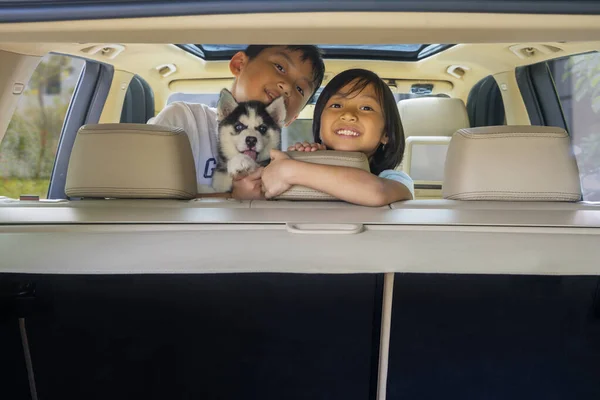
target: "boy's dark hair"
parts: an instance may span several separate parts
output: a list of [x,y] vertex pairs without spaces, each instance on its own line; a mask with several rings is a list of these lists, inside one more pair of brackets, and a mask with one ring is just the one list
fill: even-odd
[[325,68],[321,50],[317,47],[313,45],[249,45],[243,52],[248,56],[250,60],[256,57],[264,50],[274,47],[283,47],[292,52],[298,51],[302,53],[301,61],[309,60],[312,64],[313,78],[312,82],[314,87],[313,93],[305,104],[309,104],[312,99],[321,85],[324,78]]
[[327,103],[332,96],[339,93],[341,89],[349,83],[354,83],[346,96],[357,95],[369,85],[373,85],[381,107],[383,111],[384,123],[384,131],[389,140],[385,146],[380,145],[369,161],[371,172],[378,175],[385,170],[394,169],[402,162],[405,146],[405,138],[395,98],[387,84],[377,75],[370,71],[362,69],[351,69],[338,74],[329,82],[320,95],[315,106],[313,124],[313,135],[315,142],[321,143],[320,134],[321,116]]

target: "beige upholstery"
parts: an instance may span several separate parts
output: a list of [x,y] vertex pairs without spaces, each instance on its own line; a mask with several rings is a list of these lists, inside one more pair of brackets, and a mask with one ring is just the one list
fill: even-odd
[[398,101],[398,107],[404,130],[405,137],[416,136],[452,136],[457,130],[470,127],[467,111],[464,103],[461,99],[455,98],[431,97],[424,97]]
[[421,98],[408,99],[398,102],[398,107],[402,122],[406,139],[406,145],[403,160],[399,168],[413,178],[415,185],[415,198],[440,198],[442,179],[447,147],[451,137],[457,130],[470,127],[466,108],[464,102],[457,98],[431,97],[423,97]]
[[133,198],[157,198],[190,199],[196,196],[196,178],[194,161],[188,138],[183,130],[153,125],[137,124],[100,124],[96,125],[86,125],[80,128],[75,141],[70,159],[66,181],[65,193],[70,197]]
[[[291,151],[286,153],[293,159],[316,164],[340,166],[352,167],[370,171],[369,163],[365,154],[358,152],[347,152],[327,150],[326,151],[306,152],[301,152]],[[337,200],[336,198],[325,193],[303,186],[294,186],[274,199],[281,200]]]
[[450,143],[446,159],[443,190],[443,197],[447,199],[462,200],[550,201],[581,201],[581,189],[578,169],[575,158],[572,153],[570,139],[567,132],[560,128],[527,126],[499,126],[481,128],[463,129],[454,134]]

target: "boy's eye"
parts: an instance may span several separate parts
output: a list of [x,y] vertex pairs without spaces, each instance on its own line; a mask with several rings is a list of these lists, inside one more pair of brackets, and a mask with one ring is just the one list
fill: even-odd
[[372,107],[368,106],[364,106],[360,108],[363,109],[365,111],[374,111],[374,109]]
[[304,91],[301,87],[297,86],[297,89],[299,93],[303,96],[304,96]]
[[241,123],[237,123],[234,127],[236,133],[239,133],[246,129],[247,127]]
[[338,103],[332,103],[330,106],[330,108],[341,108],[341,105]]
[[285,72],[285,69],[279,64],[275,63],[275,67],[281,72]]
[[266,134],[267,130],[267,126],[263,124],[259,126],[258,126],[257,130],[263,135]]

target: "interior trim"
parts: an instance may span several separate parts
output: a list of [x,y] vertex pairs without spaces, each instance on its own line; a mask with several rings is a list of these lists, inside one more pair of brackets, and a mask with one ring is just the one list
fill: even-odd
[[113,74],[109,91],[105,101],[103,105],[101,114],[98,123],[119,123],[121,116],[126,93],[130,82],[134,75],[129,72],[121,70],[113,70]]
[[[298,43],[298,38],[302,38],[302,43],[347,44],[367,43],[396,44],[399,38],[410,38],[412,43],[493,43],[583,41],[600,40],[600,15],[557,15],[465,13],[363,12],[334,12],[312,13],[270,13],[218,15],[193,15],[174,17],[155,17],[131,19],[124,18],[111,20],[104,19],[0,24],[0,36],[4,42],[26,42],[43,43],[54,42],[121,43],[239,43],[241,37],[248,44],[273,43],[273,38],[277,38],[277,43]],[[433,59],[457,47],[452,48],[427,59]]]
[[100,112],[108,95],[108,91],[112,80],[113,69],[111,65],[104,64],[93,61],[87,59],[66,113],[51,178],[48,194],[48,199],[66,199],[65,188],[67,170],[73,145],[78,131],[81,126],[91,123],[97,123],[100,116]]
[[561,209],[520,209],[500,204],[496,208],[484,209],[457,209],[442,207],[421,208],[403,204],[393,205],[394,209],[362,207],[357,206],[340,208],[320,208],[317,202],[311,209],[289,207],[285,208],[229,208],[215,207],[216,203],[207,203],[183,202],[182,207],[177,207],[178,200],[172,200],[155,207],[151,202],[145,203],[135,200],[110,200],[106,201],[82,200],[71,206],[60,203],[23,207],[13,204],[13,206],[0,206],[0,225],[15,225],[100,224],[243,224],[284,224],[289,223],[312,224],[351,224],[356,223],[377,225],[466,226],[497,227],[527,227],[600,228],[600,207],[588,206],[579,209],[575,203],[572,207]]
[[[370,273],[393,272],[473,274],[550,275],[600,275],[598,238],[600,233],[598,228],[466,227],[409,226],[395,225],[380,226],[367,225],[362,233],[355,235],[297,235],[286,232],[284,224],[274,224],[170,226],[136,226],[126,226],[115,224],[90,229],[87,225],[55,226],[0,226],[0,273],[87,274],[144,274],[277,272],[282,273]],[[316,260],[313,252],[298,252],[299,248],[319,248],[319,256]],[[243,243],[244,251],[232,251],[236,243]]]
[[[0,60],[2,67],[0,70],[0,144],[5,134],[22,95],[27,88],[27,84],[36,68],[41,60],[41,57],[25,55],[9,51],[0,50]],[[21,94],[14,94],[14,84],[21,85]]]
[[466,0],[457,1],[421,0],[417,2],[408,0],[385,1],[379,0],[366,2],[362,1],[336,1],[335,3],[319,1],[270,1],[266,0],[258,1],[223,0],[194,2],[177,0],[166,3],[151,1],[103,1],[91,3],[64,0],[57,4],[47,4],[52,2],[48,0],[34,3],[24,7],[22,2],[10,1],[0,6],[0,22],[22,22],[83,19],[149,17],[200,14],[214,14],[239,13],[274,12],[318,12],[339,10],[352,12],[363,11],[446,12],[530,13],[535,14],[600,14],[600,6],[597,2],[581,1],[522,1]]
[[528,66],[516,67],[516,78],[526,106],[532,125],[559,127],[568,132],[567,122],[564,116],[552,76],[546,61]]

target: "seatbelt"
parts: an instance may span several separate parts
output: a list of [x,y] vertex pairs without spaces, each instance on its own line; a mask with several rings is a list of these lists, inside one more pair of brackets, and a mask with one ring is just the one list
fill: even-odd
[[597,318],[595,319],[600,319],[600,278],[599,278],[595,292],[591,311],[592,317]]
[[14,315],[18,321],[21,340],[29,384],[31,399],[38,400],[37,392],[30,349],[27,334],[25,322],[25,318],[33,313],[35,308],[35,284],[28,282],[24,283],[16,282],[10,282],[0,288],[0,292],[7,301],[8,307],[8,314]]
[[31,400],[38,400],[34,374],[30,350],[27,335],[25,324],[25,318],[19,318],[19,325],[21,337],[25,360],[28,378],[31,396]]

